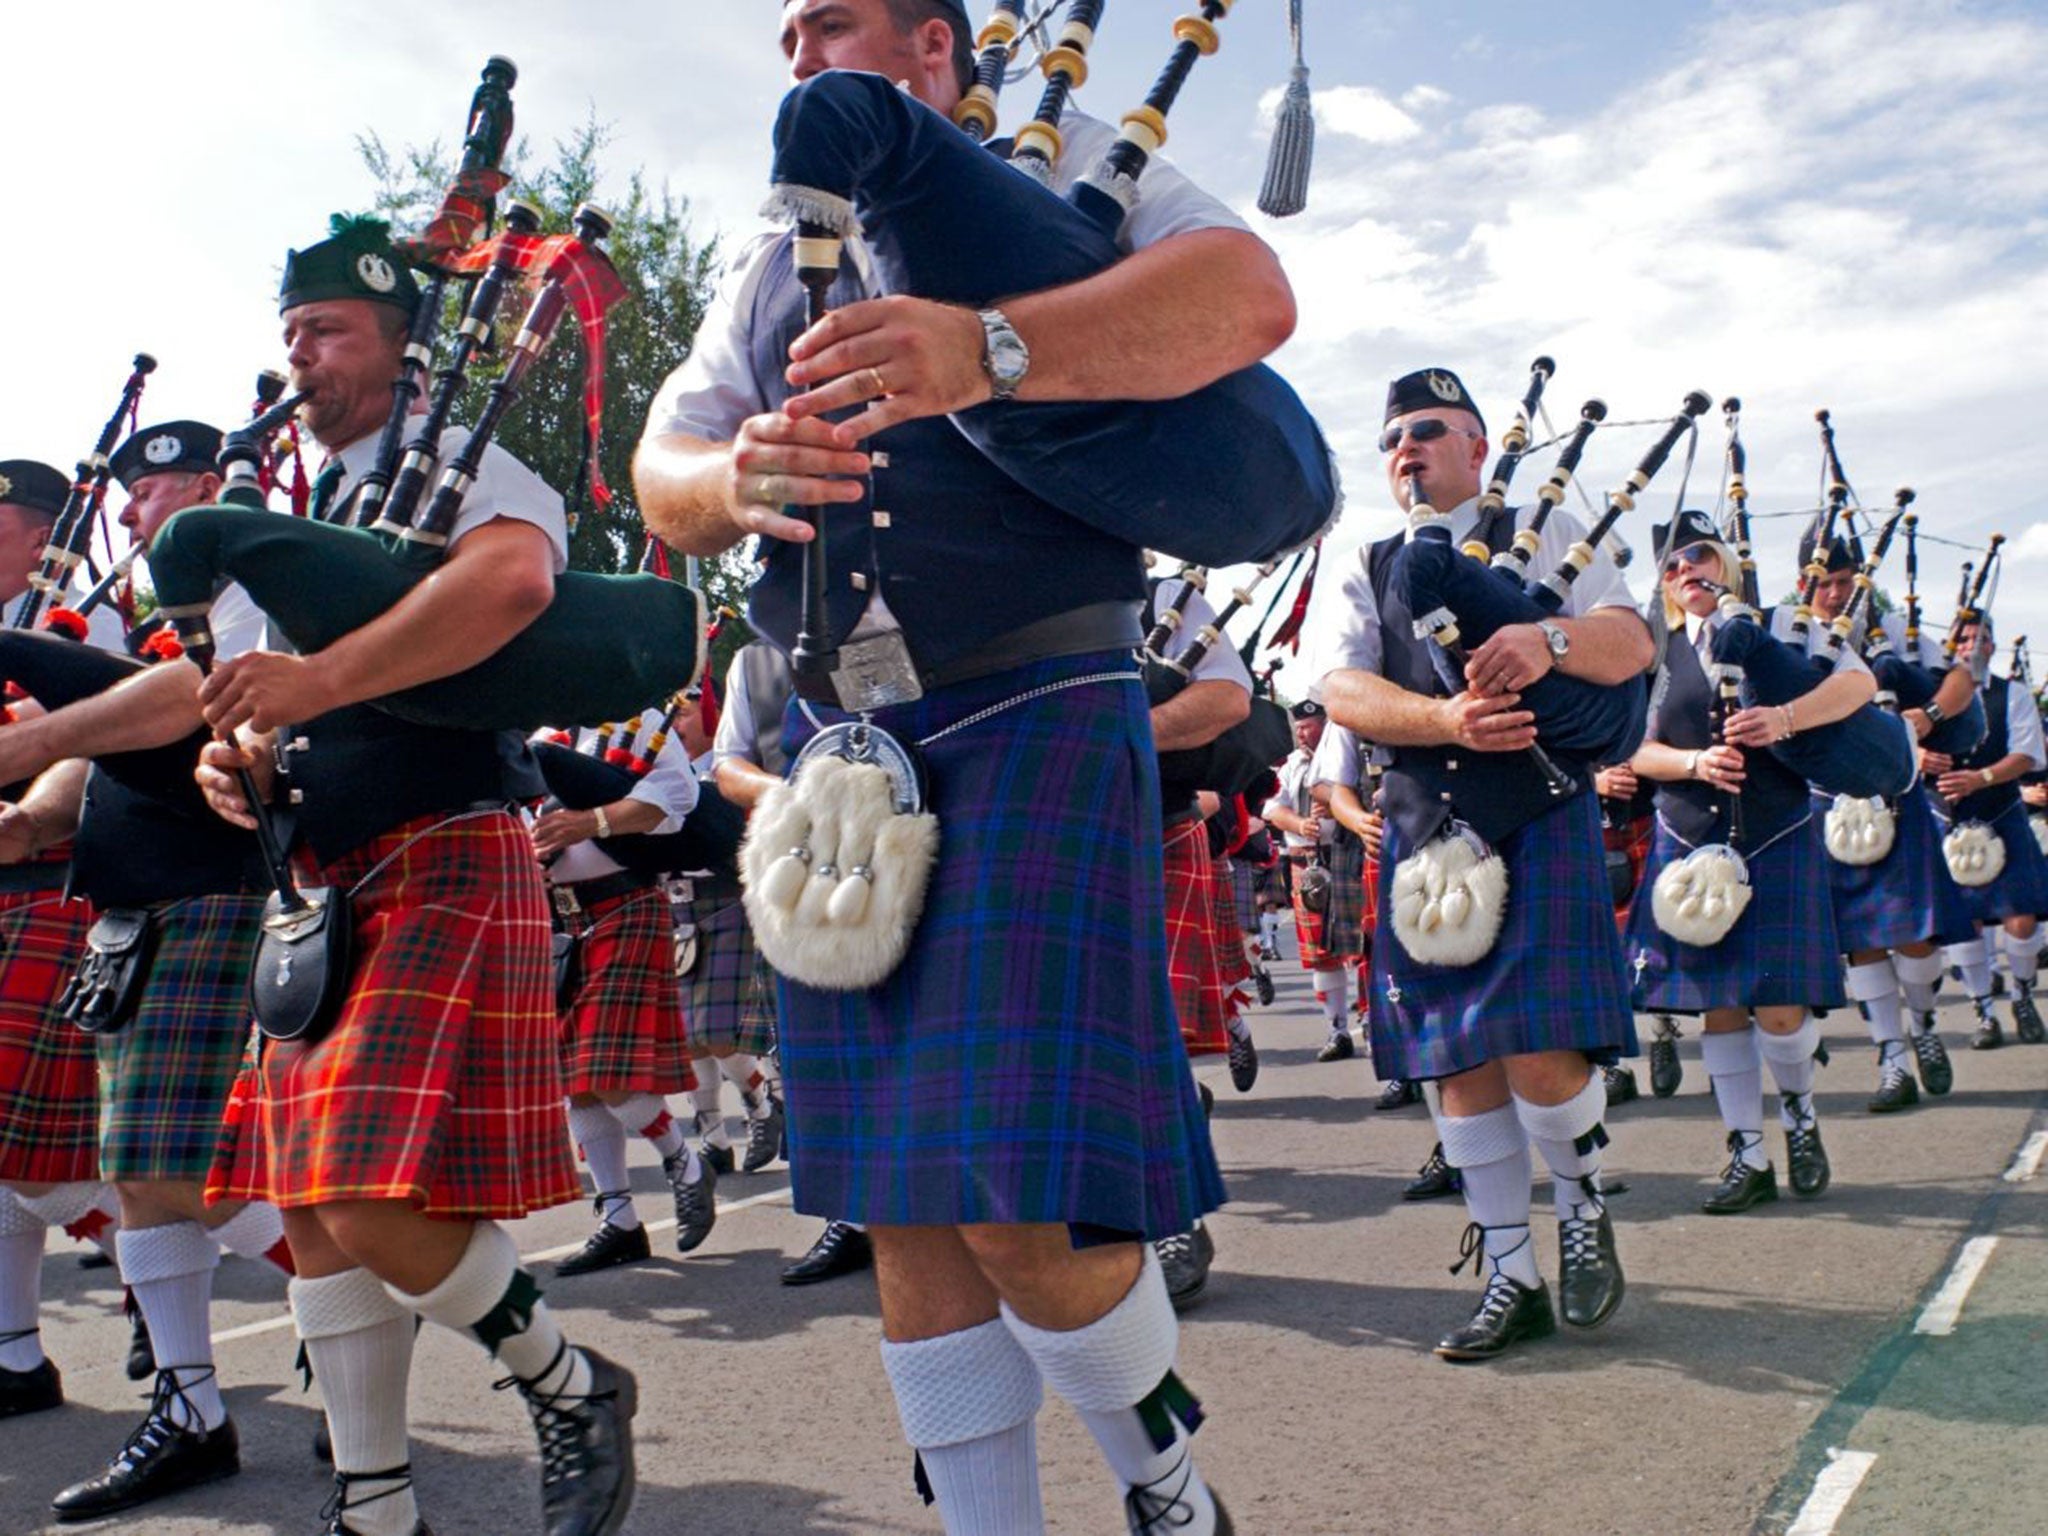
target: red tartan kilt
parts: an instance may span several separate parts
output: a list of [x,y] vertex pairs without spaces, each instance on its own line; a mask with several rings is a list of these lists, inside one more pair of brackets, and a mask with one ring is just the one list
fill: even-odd
[[663,1094],[689,1091],[698,1086],[687,1056],[680,985],[675,974],[673,917],[666,893],[652,886],[593,903],[577,921],[581,929],[575,994],[559,1015],[562,1071],[569,1093],[644,1092]]
[[1205,831],[1199,822],[1189,822],[1166,831],[1164,847],[1165,909],[1169,980],[1182,1039],[1189,1055],[1216,1054],[1227,1050],[1225,987],[1217,954],[1211,869]]
[[78,964],[92,916],[89,904],[53,892],[0,894],[0,1180],[34,1183],[59,1183],[98,1179],[98,1087],[96,1053],[91,1039],[59,1015],[55,1004]]
[[[1652,814],[1618,826],[1602,823],[1603,850],[1624,852],[1629,860],[1631,893],[1640,890],[1646,863],[1655,832],[1655,818]],[[1614,908],[1618,924],[1625,929],[1633,897],[1627,901],[1614,902]]]
[[333,1030],[313,1045],[269,1041],[235,1084],[224,1118],[221,1149],[207,1182],[208,1200],[260,1198],[291,1209],[353,1199],[404,1199],[429,1215],[510,1219],[581,1197],[562,1121],[562,1083],[552,994],[547,901],[529,837],[508,812],[450,821],[432,816],[404,824],[320,872],[320,882],[348,890],[388,856],[392,859],[350,898],[356,947],[349,994]]
[[[1210,854],[1208,864],[1213,944],[1218,966],[1219,983],[1227,995],[1252,978],[1252,969],[1238,917],[1233,878],[1224,861]],[[1230,1002],[1225,1002],[1226,1011],[1230,1011]]]

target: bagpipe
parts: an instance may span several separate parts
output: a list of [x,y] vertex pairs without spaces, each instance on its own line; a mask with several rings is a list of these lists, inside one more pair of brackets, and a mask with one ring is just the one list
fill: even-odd
[[[1249,716],[1202,746],[1160,752],[1159,761],[1162,801],[1169,809],[1184,804],[1201,790],[1214,791],[1226,799],[1243,795],[1292,750],[1291,723],[1283,706],[1254,687]],[[1183,627],[1188,600],[1206,588],[1207,572],[1190,565],[1178,573],[1184,587],[1161,613],[1146,639],[1142,663],[1149,702],[1155,708],[1183,692],[1207,656],[1222,640],[1227,623],[1250,603],[1253,591],[1278,568],[1277,559],[1259,564],[1253,576],[1232,591],[1231,601],[1176,655],[1170,653],[1172,639]]]
[[[641,723],[638,715],[615,731],[608,723],[586,751],[567,732],[533,744],[533,751],[550,794],[550,807],[587,811],[623,799],[650,770],[668,742],[684,702],[680,698],[671,705],[639,755],[631,751]],[[697,802],[677,831],[665,834],[619,834],[595,838],[594,845],[629,870],[649,877],[704,868],[736,876],[738,851],[745,829],[745,812],[728,802],[709,779],[699,781]]]
[[[1423,501],[1419,484],[1412,486],[1409,516],[1414,535],[1396,557],[1394,579],[1402,582],[1418,634],[1435,640],[1431,655],[1438,678],[1454,694],[1464,691],[1463,656],[1505,626],[1542,622],[1561,611],[1573,586],[1621,516],[1630,509],[1710,400],[1694,391],[1620,487],[1609,493],[1604,513],[1549,574],[1524,581],[1525,559],[1492,566],[1453,546],[1448,518]],[[1537,718],[1538,742],[1530,751],[1554,798],[1574,793],[1578,783],[1550,759],[1550,752],[1598,763],[1624,762],[1641,742],[1647,725],[1648,690],[1637,682],[1607,687],[1552,670],[1521,691],[1521,706]],[[1605,412],[1592,413],[1592,401],[1567,447],[1583,450],[1585,437]],[[1547,507],[1562,499],[1564,482],[1556,476],[1544,487]]]
[[[1920,661],[1920,596],[1918,590],[1917,515],[1907,512],[1902,523],[1906,536],[1905,654],[1901,655],[1881,626],[1873,624],[1866,635],[1864,658],[1877,680],[1881,697],[1900,713],[1913,709],[1926,710],[1933,702],[1946,675]],[[1981,693],[1974,688],[1967,703],[1955,713],[1936,722],[1922,744],[1929,750],[1957,757],[1968,755],[1984,740],[1989,728]],[[1964,588],[1957,601],[1960,614],[1969,603],[1969,564],[1964,567]]]
[[[493,435],[568,308],[575,307],[595,364],[602,315],[626,291],[600,246],[611,221],[586,204],[573,215],[574,234],[541,238],[516,222],[481,246],[439,251],[435,263],[452,272],[488,268],[471,295],[455,363],[440,372],[429,416],[443,420],[465,381],[463,366],[479,344],[514,271],[541,279],[476,424],[417,515],[400,520],[399,492],[423,480],[439,444],[415,442],[401,463],[379,468],[393,488],[372,529],[280,516],[236,505],[188,509],[170,519],[154,540],[149,562],[159,601],[193,659],[211,658],[212,640],[205,619],[217,590],[236,581],[299,652],[316,652],[386,612],[435,569]],[[415,723],[460,730],[520,729],[615,720],[685,685],[698,671],[707,617],[700,593],[662,577],[570,572],[556,577],[550,607],[491,657],[460,673],[371,701],[382,710]],[[409,348],[406,368],[394,385],[394,418],[413,397],[424,362]],[[498,91],[506,66],[494,59],[484,90]],[[468,205],[462,189],[481,183],[467,170],[449,197]],[[509,100],[491,120],[509,134]],[[421,311],[438,320],[424,297]]]
[[[1229,6],[1206,0],[1200,11],[1175,23],[1177,46],[1143,105],[1125,115],[1121,136],[1100,164],[1064,198],[1008,165],[881,76],[834,71],[801,83],[784,99],[775,129],[774,185],[767,211],[797,224],[797,275],[821,295],[838,270],[841,239],[859,232],[866,240],[879,286],[886,291],[980,308],[1008,297],[1077,282],[1111,267],[1121,257],[1115,240],[1148,157],[1166,138],[1165,117],[1196,58],[1218,46],[1215,24]],[[1237,372],[1177,400],[986,403],[955,414],[954,425],[977,449],[1021,487],[1084,523],[1125,542],[1212,566],[1260,560],[1310,542],[1336,514],[1338,494],[1329,451],[1320,430],[1291,388],[1263,363]],[[1041,123],[1019,135],[1024,148],[1052,142]]]
[[101,511],[111,473],[109,457],[126,426],[131,431],[139,417],[139,403],[149,375],[157,368],[156,358],[144,353],[137,353],[113,413],[102,426],[90,453],[77,462],[76,476],[46,540],[38,566],[29,576],[29,589],[22,597],[10,626],[17,630],[33,630],[46,605],[52,605],[67,589],[76,570],[86,561],[86,552]]

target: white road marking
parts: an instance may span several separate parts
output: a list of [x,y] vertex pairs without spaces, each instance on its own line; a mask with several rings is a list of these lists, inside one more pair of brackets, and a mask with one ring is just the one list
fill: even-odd
[[[225,1343],[280,1330],[292,1326],[292,1319],[288,1313],[282,1316],[213,1333],[210,1340],[216,1347]],[[722,1217],[733,1212],[764,1205],[790,1202],[790,1190],[786,1187],[740,1200],[717,1202],[718,1213]],[[565,1257],[580,1250],[584,1244],[579,1241],[522,1255],[522,1263],[548,1262]],[[678,1223],[672,1217],[644,1224],[650,1233],[672,1230]]]
[[1876,1459],[1875,1454],[1840,1450],[1830,1447],[1830,1463],[1816,1478],[1814,1487],[1788,1531],[1786,1536],[1830,1536]]
[[2034,1178],[2048,1152],[2048,1131],[2037,1131],[2030,1136],[2016,1155],[2014,1161],[2003,1176],[2005,1182],[2017,1183],[2029,1181]]
[[1947,1279],[1915,1323],[1915,1332],[1922,1335],[1947,1336],[1953,1332],[1968,1294],[1998,1245],[1998,1237],[1982,1236],[1967,1240]]

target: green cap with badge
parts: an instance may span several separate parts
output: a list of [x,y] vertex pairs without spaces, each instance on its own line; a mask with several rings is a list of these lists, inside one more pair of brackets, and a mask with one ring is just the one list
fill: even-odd
[[391,244],[389,223],[371,216],[335,214],[330,221],[330,238],[306,249],[288,252],[279,294],[280,314],[307,303],[339,299],[360,299],[392,305],[411,315],[420,299],[419,287],[408,265]]

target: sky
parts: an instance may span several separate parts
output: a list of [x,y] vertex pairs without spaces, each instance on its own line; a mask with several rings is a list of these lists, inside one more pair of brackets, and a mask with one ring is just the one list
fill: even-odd
[[[1538,353],[1558,361],[1547,404],[1562,428],[1595,396],[1616,423],[1671,416],[1688,390],[1739,397],[1764,590],[1789,590],[1800,512],[1819,497],[1818,408],[1831,410],[1843,463],[1863,502],[1882,509],[1903,483],[1918,490],[1926,613],[1945,622],[1959,564],[1995,530],[2011,539],[1997,612],[2002,635],[2048,634],[2048,502],[2031,414],[2048,385],[2048,6],[1986,0],[1485,3],[1306,0],[1305,37],[1317,116],[1315,173],[1305,214],[1275,222],[1252,209],[1289,57],[1285,0],[1239,0],[1172,116],[1170,154],[1274,245],[1295,285],[1300,325],[1273,362],[1295,383],[1339,451],[1349,496],[1335,551],[1397,526],[1375,447],[1387,379],[1418,366],[1455,368],[1502,429]],[[238,421],[259,370],[281,361],[273,297],[284,250],[320,238],[328,213],[370,201],[355,140],[373,131],[391,146],[455,141],[483,59],[500,52],[519,64],[518,129],[541,154],[591,114],[613,134],[605,159],[619,185],[635,166],[689,201],[693,231],[736,246],[756,229],[774,105],[785,85],[776,0],[548,0],[363,0],[353,5],[110,0],[10,15],[10,86],[0,99],[6,187],[22,216],[58,221],[42,240],[20,229],[0,254],[12,308],[0,452],[70,465],[91,443],[139,349],[159,357],[142,415]],[[1078,104],[1111,120],[1144,95],[1186,0],[1113,0]],[[1613,426],[1596,435],[1579,477],[1594,496],[1619,484],[1656,428]],[[1687,503],[1714,507],[1724,441],[1717,410],[1700,436]],[[1621,530],[1641,550],[1678,495],[1681,452]],[[1028,115],[1037,92],[1024,83],[1004,97],[1006,124]]]

